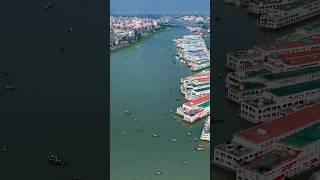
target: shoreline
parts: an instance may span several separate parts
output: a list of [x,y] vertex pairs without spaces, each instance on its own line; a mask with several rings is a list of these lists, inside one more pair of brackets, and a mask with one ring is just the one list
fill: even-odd
[[116,48],[118,49],[111,50],[111,48],[109,47],[111,54],[114,53],[115,53],[121,50],[130,48],[134,46],[135,45],[137,45],[142,42],[150,38],[155,35],[160,33],[163,32],[168,31],[173,29],[171,28],[167,29],[167,28],[163,29],[159,29],[161,30],[155,32],[149,33],[145,36],[143,37],[139,40],[130,44],[127,46],[120,48]]

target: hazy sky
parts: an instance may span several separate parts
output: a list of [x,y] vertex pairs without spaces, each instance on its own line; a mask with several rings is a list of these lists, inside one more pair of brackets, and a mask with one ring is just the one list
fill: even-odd
[[126,13],[137,12],[147,12],[145,13],[154,12],[173,12],[177,11],[190,12],[202,12],[209,13],[210,9],[210,0],[110,0],[111,8],[111,13],[117,13],[115,12],[123,13],[128,12]]

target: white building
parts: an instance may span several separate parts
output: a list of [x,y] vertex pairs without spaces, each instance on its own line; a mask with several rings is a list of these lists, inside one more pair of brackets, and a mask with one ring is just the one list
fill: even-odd
[[274,29],[278,29],[310,18],[316,16],[320,14],[320,1],[318,0],[302,0],[304,1],[299,1],[282,6],[274,8],[270,10],[265,14],[261,15],[259,21],[259,26],[263,28]]
[[297,0],[252,0],[254,1],[250,1],[248,5],[248,12],[254,14],[259,15],[268,13],[271,9],[276,8],[278,8],[282,6],[291,3],[299,1]]
[[263,155],[273,152],[278,146],[278,142],[282,141],[282,143],[289,141],[284,138],[290,138],[290,136],[313,125],[318,124],[319,126],[320,118],[320,104],[305,107],[284,117],[258,125],[234,134],[232,140],[220,145],[216,146],[214,150],[214,164],[233,171],[236,171],[238,179],[243,179],[241,180],[256,178],[258,179],[269,180],[259,176],[255,171],[250,171],[255,166],[247,166],[251,161],[262,159]]
[[320,97],[320,80],[316,80],[307,82],[296,84],[268,90],[264,90],[262,97],[253,100],[243,101],[241,103],[240,111],[240,116],[244,119],[249,121],[253,123],[260,123],[269,120],[275,119],[284,115],[293,108],[293,109],[300,106],[311,103],[311,101]]

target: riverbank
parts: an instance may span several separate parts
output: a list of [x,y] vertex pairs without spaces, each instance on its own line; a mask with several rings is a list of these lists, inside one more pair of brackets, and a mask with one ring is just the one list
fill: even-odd
[[160,33],[171,29],[169,28],[170,29],[166,28],[162,28],[164,29],[161,29],[158,31],[150,33],[148,33],[140,39],[136,41],[132,42],[129,44],[123,47],[121,47],[113,49],[110,48],[110,52],[112,53],[117,51],[120,50],[124,49],[129,48],[132,46],[137,45],[139,43],[140,43],[158,33]]

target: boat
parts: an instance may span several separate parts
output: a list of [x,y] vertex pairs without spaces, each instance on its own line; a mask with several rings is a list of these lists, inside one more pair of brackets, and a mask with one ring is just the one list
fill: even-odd
[[71,26],[68,30],[68,32],[73,32],[74,30]]
[[10,90],[14,90],[15,88],[15,86],[11,86],[7,85],[6,87],[5,85],[5,89]]
[[9,148],[7,147],[3,147],[3,150],[1,150],[5,153],[9,152]]
[[132,113],[128,110],[127,109],[124,113],[128,115]]
[[71,53],[72,51],[73,50],[62,48],[60,48],[60,52],[67,53]]
[[160,137],[156,134],[152,134],[152,137]]
[[218,15],[215,19],[218,21],[222,20],[221,19]]
[[52,9],[54,7],[53,3],[51,3],[49,2],[45,7],[46,10]]
[[191,136],[191,133],[189,132],[186,134],[189,136]]
[[184,161],[182,162],[184,166],[185,165],[186,165],[190,162],[188,161]]
[[58,166],[65,166],[66,164],[63,160],[56,155],[52,154],[48,156],[48,162],[53,165]]
[[162,173],[162,172],[157,170],[153,173],[156,175],[161,175]]
[[173,138],[171,138],[172,143],[173,142],[176,142],[177,139]]
[[210,141],[210,117],[209,115],[205,122],[200,138],[201,140]]
[[10,74],[7,72],[1,72],[2,74],[7,76],[8,75]]
[[199,146],[195,147],[195,150],[198,151],[203,151],[204,149],[205,148],[201,145],[197,145]]

